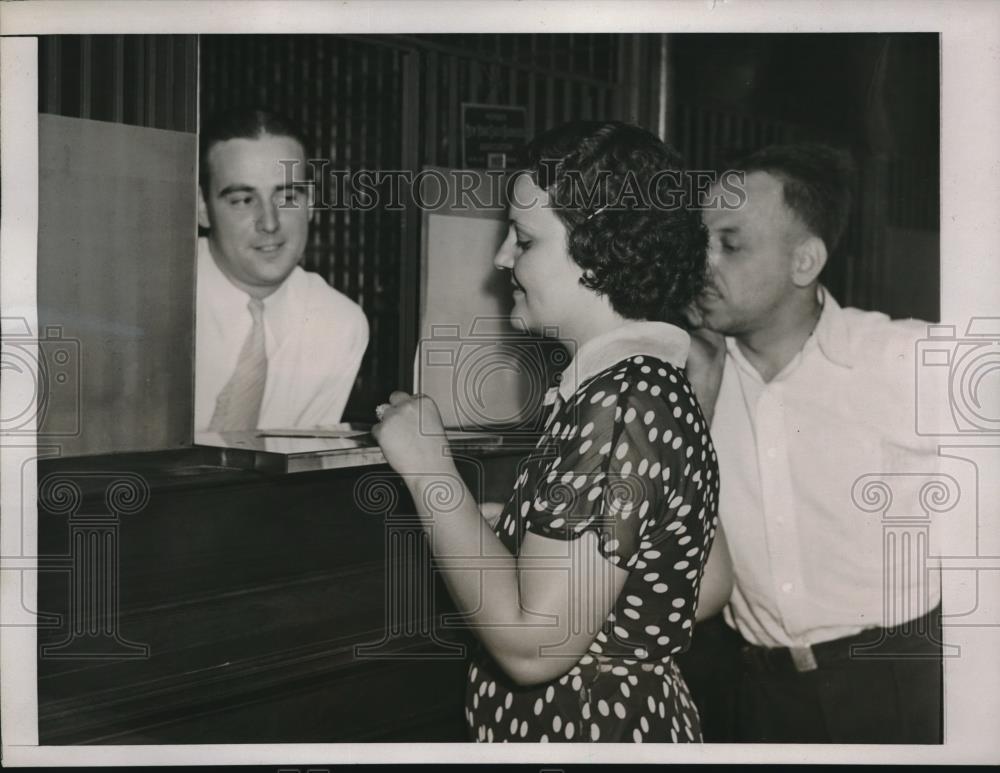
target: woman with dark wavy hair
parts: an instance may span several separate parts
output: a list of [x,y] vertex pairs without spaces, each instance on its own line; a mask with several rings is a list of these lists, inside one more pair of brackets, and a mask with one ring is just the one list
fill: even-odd
[[[522,467],[511,496],[495,517],[475,504],[437,438],[426,427],[438,414],[429,398],[394,392],[374,432],[390,464],[402,475],[425,522],[439,570],[481,644],[467,671],[466,719],[472,739],[491,741],[701,741],[698,716],[673,657],[689,645],[694,620],[718,610],[729,595],[724,582],[699,604],[699,590],[717,523],[718,469],[707,425],[683,371],[690,337],[676,325],[705,282],[707,236],[697,212],[687,210],[677,154],[648,132],[624,123],[578,122],[543,133],[530,146],[528,168],[512,178],[509,230],[493,262],[509,272],[515,303],[512,314],[537,333],[556,331],[574,355],[559,384],[543,435]],[[453,502],[446,513],[435,509],[430,490],[451,485]]]

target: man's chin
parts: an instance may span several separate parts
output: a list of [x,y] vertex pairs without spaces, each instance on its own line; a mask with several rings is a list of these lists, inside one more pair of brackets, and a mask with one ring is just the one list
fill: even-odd
[[272,292],[282,285],[286,280],[294,268],[294,264],[289,270],[259,270],[255,272],[247,283],[260,290],[266,290]]
[[294,269],[299,261],[291,259],[288,253],[281,251],[270,253],[257,251],[250,265],[251,270],[261,281],[282,283]]
[[721,309],[713,305],[703,305],[699,303],[698,308],[701,314],[701,326],[711,331],[723,334],[727,334],[727,321]]

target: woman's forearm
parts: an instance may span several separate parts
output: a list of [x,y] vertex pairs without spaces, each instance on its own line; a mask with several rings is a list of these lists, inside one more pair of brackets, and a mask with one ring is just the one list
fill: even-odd
[[[433,554],[460,611],[476,623],[485,618],[494,622],[515,623],[520,613],[515,559],[495,535],[483,518],[479,507],[453,465],[449,464],[435,471],[417,476],[407,476],[406,483],[431,544]],[[482,591],[487,589],[494,591],[485,596]],[[468,582],[478,579],[486,582]]]
[[544,617],[526,612],[521,603],[517,561],[494,533],[450,460],[437,471],[404,477],[428,537],[435,560],[456,605],[493,657],[518,681],[533,681],[537,672],[534,663],[542,647],[559,639]]
[[729,601],[733,587],[733,570],[723,529],[719,526],[705,566],[705,571],[701,582],[696,617],[697,622],[720,613]]

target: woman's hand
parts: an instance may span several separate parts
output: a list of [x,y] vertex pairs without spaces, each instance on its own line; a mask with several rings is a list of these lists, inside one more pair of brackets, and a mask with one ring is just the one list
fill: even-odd
[[447,454],[447,441],[438,408],[431,398],[421,395],[410,395],[401,391],[394,391],[389,398],[389,403],[381,417],[381,421],[373,426],[372,435],[379,444],[390,466],[403,476],[425,473],[437,473],[448,470],[453,466]]

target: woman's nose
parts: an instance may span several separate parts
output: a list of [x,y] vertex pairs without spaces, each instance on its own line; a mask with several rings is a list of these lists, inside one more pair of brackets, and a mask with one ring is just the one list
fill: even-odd
[[514,266],[514,249],[516,238],[513,233],[508,233],[507,237],[503,241],[496,253],[493,260],[494,266],[498,269],[512,269]]

